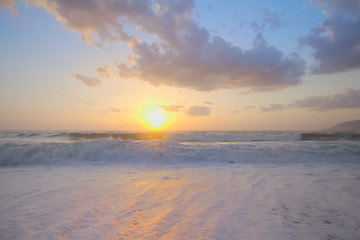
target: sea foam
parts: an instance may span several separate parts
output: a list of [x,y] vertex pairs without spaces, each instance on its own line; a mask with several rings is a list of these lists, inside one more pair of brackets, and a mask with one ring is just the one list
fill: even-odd
[[54,133],[44,132],[32,133],[14,132],[2,137],[0,144],[0,166],[33,165],[49,165],[58,164],[62,165],[99,164],[166,164],[199,163],[203,164],[220,163],[258,163],[281,164],[308,163],[355,163],[360,161],[360,141],[336,138],[336,142],[333,137],[325,140],[326,134],[322,132],[322,136],[307,134],[308,138],[312,137],[313,140],[302,140],[304,134],[296,132],[194,132],[156,133],[93,133],[89,132],[79,133]]

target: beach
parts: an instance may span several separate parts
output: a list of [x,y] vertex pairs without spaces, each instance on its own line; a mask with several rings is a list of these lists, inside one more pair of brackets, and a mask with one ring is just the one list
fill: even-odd
[[1,192],[0,197],[0,239],[7,239],[355,239],[360,239],[360,211],[359,207],[360,197],[360,172],[358,167],[324,166],[313,167],[295,166],[259,166],[227,164],[229,165],[158,167],[76,167],[25,167],[0,169]]

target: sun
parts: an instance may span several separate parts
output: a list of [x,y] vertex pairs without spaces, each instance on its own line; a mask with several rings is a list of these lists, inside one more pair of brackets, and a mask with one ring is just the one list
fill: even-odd
[[158,129],[164,127],[164,125],[166,125],[169,119],[168,113],[165,111],[160,107],[156,105],[151,105],[153,106],[146,106],[143,110],[141,118],[142,118],[143,123],[151,129]]
[[165,117],[163,113],[159,111],[153,111],[148,113],[146,121],[151,127],[155,128],[159,127],[164,124],[165,120]]

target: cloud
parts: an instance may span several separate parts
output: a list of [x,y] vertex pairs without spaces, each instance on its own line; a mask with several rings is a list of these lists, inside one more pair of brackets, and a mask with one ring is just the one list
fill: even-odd
[[262,13],[262,19],[261,23],[253,22],[251,24],[251,28],[256,32],[261,32],[265,30],[267,28],[272,31],[276,31],[277,30],[283,25],[287,22],[283,20],[282,19],[282,18],[284,14],[282,13],[280,13],[272,12],[267,9],[263,9],[261,13]]
[[256,107],[252,105],[247,105],[249,106],[245,106],[245,109],[251,109],[256,108]]
[[327,18],[323,21],[321,25],[312,29],[309,35],[300,38],[299,40],[301,44],[309,46],[313,49],[313,56],[318,62],[318,64],[311,67],[312,73],[317,74],[328,74],[347,71],[360,68],[360,2],[357,0],[334,0],[330,1],[326,0],[312,0],[327,12]]
[[276,111],[281,111],[285,109],[285,106],[282,104],[272,104],[268,106],[262,106],[260,107],[261,111],[265,112]]
[[[180,46],[174,48],[156,43],[149,44],[144,42],[134,41],[132,43],[133,50],[136,55],[137,63],[131,66],[122,63],[118,65],[119,75],[125,78],[133,78],[142,80],[156,86],[162,85],[189,88],[201,91],[209,91],[222,88],[232,88],[247,87],[252,89],[261,91],[268,90],[275,90],[291,86],[299,85],[302,82],[300,77],[304,74],[305,62],[296,54],[286,56],[276,48],[267,45],[267,43],[260,33],[257,36],[254,41],[254,49],[245,50],[236,47],[217,36],[210,39],[207,31],[204,30],[202,36],[196,36],[200,39],[194,39],[190,41],[183,40]],[[193,37],[201,32],[189,34]]]
[[97,105],[93,102],[87,101],[85,101],[82,103],[92,106]]
[[3,8],[9,10],[13,10],[15,6],[15,1],[13,0],[0,0],[0,8]]
[[[259,91],[276,90],[301,84],[301,78],[305,72],[305,62],[296,54],[287,55],[274,47],[268,45],[260,32],[255,38],[253,47],[249,49],[244,49],[224,40],[221,36],[212,36],[209,30],[198,25],[192,18],[194,4],[193,0],[176,0],[172,1],[160,0],[155,3],[149,0],[139,1],[120,1],[104,0],[82,1],[42,0],[29,0],[31,4],[44,7],[47,11],[51,13],[68,28],[81,32],[86,43],[100,44],[104,41],[118,41],[127,42],[133,53],[131,56],[132,62],[119,62],[117,71],[120,78],[143,80],[157,87],[161,85],[188,88],[203,91],[232,88],[249,88]],[[137,29],[157,37],[154,42],[140,41],[137,36],[127,33],[124,29],[129,24]],[[277,20],[271,12],[264,14],[271,27],[275,27]],[[100,42],[95,41],[95,35],[99,36]]]
[[360,1],[356,0],[310,0],[320,6],[322,8],[326,10],[327,14],[333,15],[344,14],[349,14],[353,15],[358,16],[360,15]]
[[111,107],[109,107],[105,110],[101,111],[101,113],[117,113],[124,112],[125,110],[117,108]]
[[174,1],[158,0],[156,6],[152,0],[119,1],[107,0],[78,1],[50,0],[28,0],[26,1],[35,6],[43,7],[67,27],[81,32],[84,41],[88,43],[96,43],[94,36],[96,34],[103,40],[113,41],[114,40],[129,41],[132,36],[126,33],[123,29],[126,24],[135,26],[146,32],[154,34],[158,34],[158,37],[167,39],[169,41],[176,41],[176,31],[183,22],[182,19],[188,17],[194,5],[193,0],[180,0]]
[[122,110],[117,108],[109,107],[108,106],[108,111],[111,112],[115,112],[116,113],[124,111]]
[[263,14],[264,20],[266,24],[267,26],[268,24],[269,29],[275,31],[280,27],[286,23],[286,21],[282,20],[282,18],[284,14],[282,11],[282,13],[278,13],[272,12],[266,9],[265,8],[262,12]]
[[360,108],[360,89],[358,90],[349,88],[345,88],[338,92],[338,93],[320,96],[312,96],[301,99],[296,100],[289,104],[273,104],[266,106],[260,106],[260,110],[263,112],[280,111],[287,109],[296,108],[306,108],[315,111],[325,111],[339,109]]
[[241,110],[232,110],[230,111],[229,112],[229,113],[234,114],[242,113],[241,112]]
[[214,37],[210,43],[208,37],[205,42],[201,42],[201,46],[181,46],[182,50],[176,51],[166,48],[161,51],[159,44],[155,43],[151,44],[135,42],[133,50],[137,54],[138,60],[136,65],[129,67],[122,65],[118,72],[125,77],[131,76],[148,82],[154,85],[164,85],[189,88],[202,91],[208,91],[223,88],[228,88],[247,87],[260,90],[272,90],[297,85],[301,83],[300,77],[304,74],[304,61],[296,55],[286,56],[278,50],[273,47],[268,46],[260,33],[254,41],[254,48],[249,50],[243,50],[228,43],[219,37]]
[[341,16],[333,16],[326,19],[319,27],[313,28],[310,34],[300,39],[300,42],[309,46],[314,50],[313,56],[318,61],[318,65],[312,66],[312,72],[315,74],[327,74],[346,71],[360,68],[360,19],[353,20],[351,19],[346,19]]
[[90,87],[94,87],[101,86],[102,84],[101,80],[97,78],[84,76],[85,75],[78,74],[73,72],[72,75],[75,79],[80,81],[84,83],[86,85]]
[[111,73],[110,66],[108,65],[103,65],[105,66],[101,67],[100,66],[95,69],[95,72],[101,77],[105,78],[109,78],[111,77]]
[[215,103],[207,101],[203,101],[204,104],[209,105],[213,105]]
[[122,16],[130,12],[135,15],[141,14],[143,9],[141,5],[141,1],[122,1],[100,0],[86,1],[42,0],[28,0],[26,1],[35,6],[44,7],[47,11],[55,16],[57,20],[61,22],[70,29],[78,31],[82,33],[82,38],[86,43],[101,44],[101,42],[96,42],[93,35],[97,34],[103,40],[122,40],[126,41],[129,39],[129,35],[122,30],[123,26],[118,20]]
[[298,100],[293,103],[288,105],[288,107],[308,108],[315,111],[324,111],[337,109],[350,108],[360,108],[360,89],[358,90],[346,88],[335,94],[322,96],[314,96]]
[[188,108],[185,113],[188,115],[193,116],[206,116],[211,114],[211,109],[209,107],[203,106],[192,106]]
[[171,106],[158,105],[166,111],[169,112],[177,112],[181,109],[185,107],[181,105],[169,105]]

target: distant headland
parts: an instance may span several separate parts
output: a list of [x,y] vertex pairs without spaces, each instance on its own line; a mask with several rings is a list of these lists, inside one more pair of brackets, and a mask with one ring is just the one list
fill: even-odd
[[353,121],[349,121],[341,123],[338,124],[328,129],[324,129],[327,131],[353,131],[360,132],[360,120],[357,120]]

